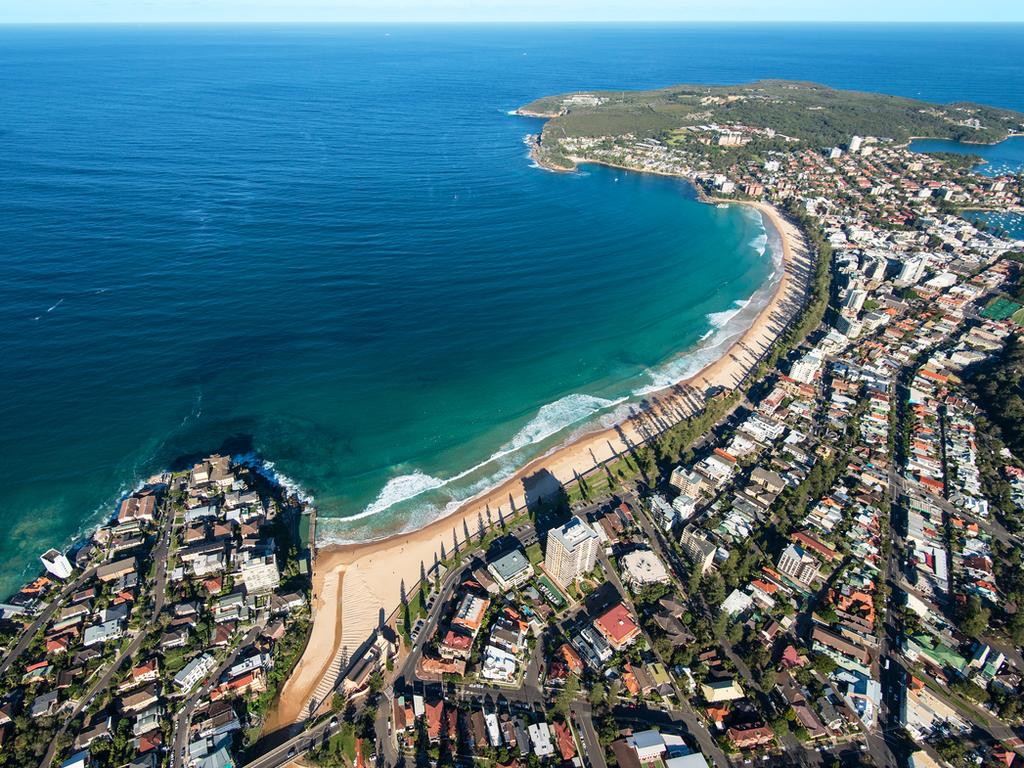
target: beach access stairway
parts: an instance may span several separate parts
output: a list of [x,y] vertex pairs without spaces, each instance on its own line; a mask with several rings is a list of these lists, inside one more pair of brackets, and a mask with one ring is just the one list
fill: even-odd
[[[305,722],[323,703],[331,694],[338,682],[341,675],[343,665],[347,660],[343,643],[335,652],[329,663],[323,676],[318,682],[312,694],[303,704],[295,720],[298,725]],[[338,578],[326,579],[323,589],[322,599],[325,604],[338,604],[339,597],[338,590],[339,582]]]
[[[375,593],[365,576],[355,568],[346,573],[342,583],[340,606],[344,609],[341,642],[313,693],[301,709],[295,722],[302,723],[310,717],[312,711],[318,710],[331,695],[340,682],[354,656],[364,649],[380,622],[380,604],[386,604],[384,599],[373,597]],[[323,600],[330,602],[338,599],[338,579],[326,579],[324,586]]]
[[347,654],[342,646],[335,653],[324,675],[319,682],[312,695],[304,704],[295,721],[298,725],[309,719],[312,713],[319,709],[332,694],[342,674],[343,669],[347,667]]

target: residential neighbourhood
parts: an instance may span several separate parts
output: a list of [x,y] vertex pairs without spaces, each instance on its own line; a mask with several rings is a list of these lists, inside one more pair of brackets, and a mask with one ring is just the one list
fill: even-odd
[[[563,138],[562,151],[575,158],[688,178],[708,201],[754,200],[771,204],[798,230],[812,261],[791,277],[807,287],[805,303],[734,389],[692,392],[701,407],[551,494],[456,534],[382,612],[373,635],[359,648],[345,648],[319,676],[309,711],[279,733],[264,733],[264,724],[308,637],[315,512],[252,462],[215,454],[153,478],[121,501],[108,522],[70,550],[44,552],[41,573],[3,604],[0,765],[206,768],[304,766],[666,766],[1024,766],[1024,655],[1024,549],[1024,347],[1024,245],[965,216],[966,209],[1020,210],[1021,176],[989,177],[882,137],[851,135],[843,146],[807,147],[770,126],[708,123],[681,127],[675,141],[620,136]],[[760,155],[749,150],[768,137],[794,146]]]
[[17,594],[2,609],[6,624],[25,627],[3,660],[2,753],[5,765],[219,768],[232,765],[259,736],[264,715],[302,644],[308,619],[309,552],[300,529],[311,521],[300,504],[257,467],[214,454],[181,471],[160,474],[121,501],[110,520],[66,554],[50,550],[41,559],[47,573]]

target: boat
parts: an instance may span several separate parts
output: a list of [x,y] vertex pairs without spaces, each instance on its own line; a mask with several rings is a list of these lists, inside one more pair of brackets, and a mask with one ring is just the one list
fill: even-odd
[[728,208],[728,204],[724,203],[718,203],[716,207],[720,209],[724,209]]

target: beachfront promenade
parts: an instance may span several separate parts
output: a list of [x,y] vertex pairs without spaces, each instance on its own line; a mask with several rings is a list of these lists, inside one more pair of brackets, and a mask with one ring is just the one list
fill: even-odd
[[795,225],[770,206],[760,203],[747,203],[761,212],[767,225],[775,228],[781,241],[783,273],[774,294],[747,330],[722,357],[691,378],[652,395],[620,424],[585,436],[530,463],[502,484],[463,505],[456,512],[421,529],[376,542],[320,548],[314,568],[314,623],[307,649],[285,687],[275,712],[268,721],[266,732],[286,727],[307,717],[311,705],[324,705],[345,668],[338,660],[351,658],[368,640],[385,614],[390,614],[399,605],[402,588],[412,595],[424,564],[429,568],[454,541],[465,543],[467,531],[478,531],[479,520],[508,519],[540,499],[552,497],[563,487],[584,478],[641,446],[705,406],[705,393],[719,389],[730,391],[745,386],[773,345],[806,304],[813,264],[805,239]]

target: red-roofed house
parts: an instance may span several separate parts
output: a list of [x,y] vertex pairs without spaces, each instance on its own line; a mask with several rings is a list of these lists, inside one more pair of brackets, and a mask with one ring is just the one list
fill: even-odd
[[731,727],[726,732],[730,741],[739,749],[746,749],[771,744],[774,740],[774,735],[772,730],[766,726],[762,725]]
[[571,732],[567,725],[563,722],[554,722],[554,728],[556,740],[562,759],[567,762],[572,761],[576,755],[575,742]]
[[592,621],[594,625],[608,641],[613,649],[620,650],[630,645],[640,635],[640,629],[630,615],[626,607],[620,602]]
[[438,649],[441,657],[449,660],[454,658],[465,659],[469,658],[473,642],[473,638],[469,635],[449,629],[445,636]]
[[425,714],[428,738],[431,743],[436,743],[440,740],[444,707],[443,701],[439,700],[434,702],[427,702],[425,705]]
[[560,650],[563,656],[570,672],[579,675],[583,673],[584,667],[582,659],[578,654],[568,643],[564,643]]

